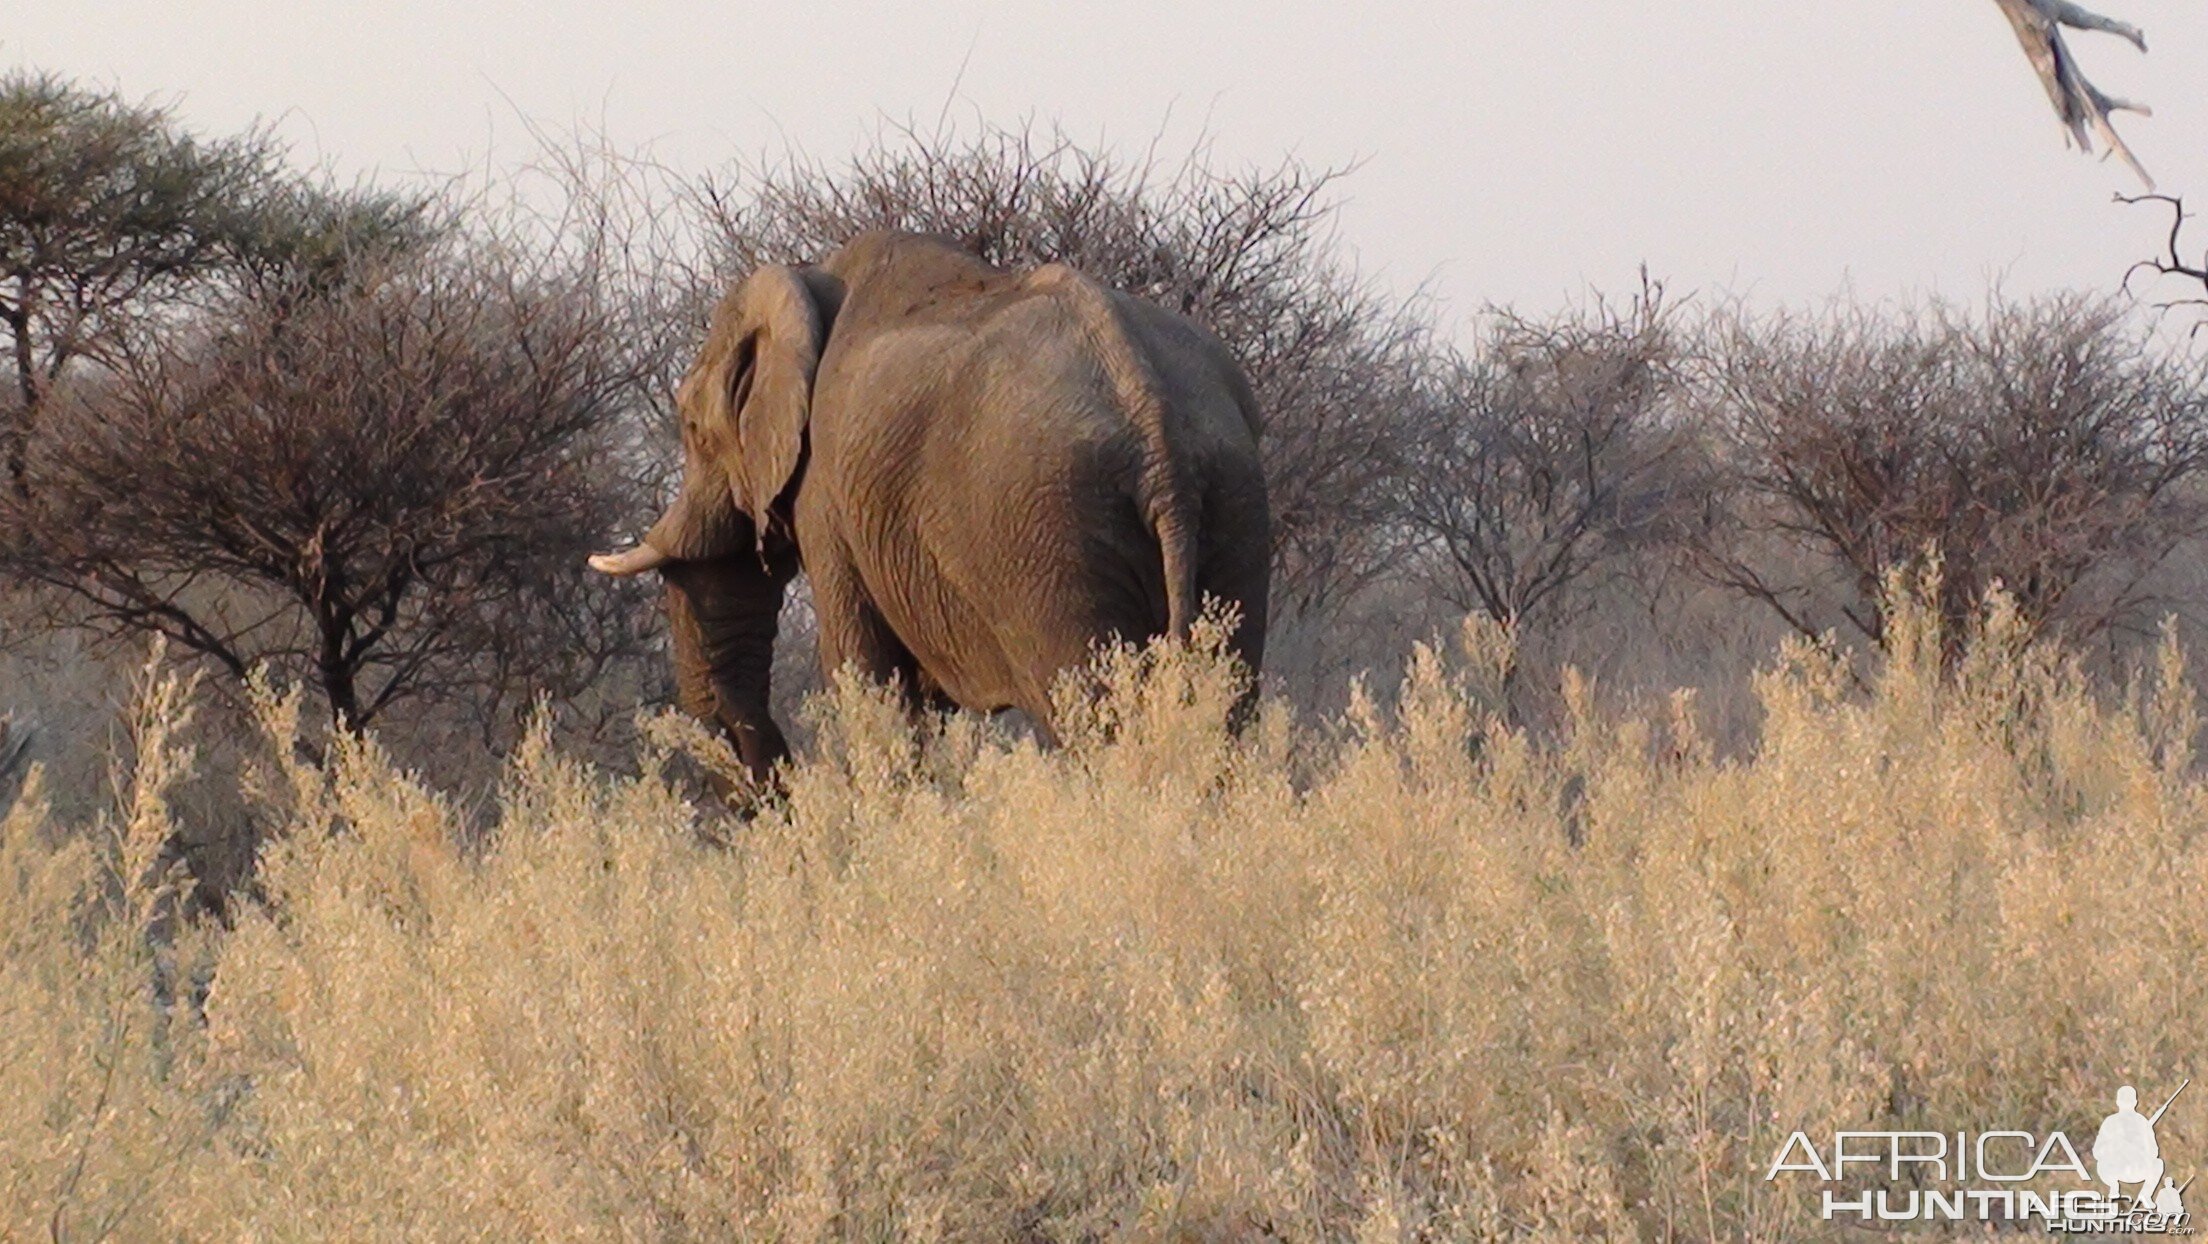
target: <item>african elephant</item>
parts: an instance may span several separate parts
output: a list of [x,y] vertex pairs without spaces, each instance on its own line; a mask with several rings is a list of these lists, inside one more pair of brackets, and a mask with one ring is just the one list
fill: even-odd
[[685,463],[677,498],[634,548],[590,559],[610,575],[662,571],[682,707],[724,730],[753,774],[763,778],[788,749],[767,708],[772,649],[785,588],[801,570],[813,588],[822,668],[899,681],[912,707],[944,702],[983,711],[1018,707],[1053,738],[1052,685],[1059,673],[1086,662],[1098,641],[1184,634],[1209,595],[1240,611],[1230,649],[1255,671],[1263,655],[1269,575],[1269,513],[1258,453],[1258,411],[1249,385],[1222,343],[1183,317],[1104,287],[1065,265],[1006,273],[935,237],[875,231],[857,236],[816,267],[762,266],[725,296],[679,393]]

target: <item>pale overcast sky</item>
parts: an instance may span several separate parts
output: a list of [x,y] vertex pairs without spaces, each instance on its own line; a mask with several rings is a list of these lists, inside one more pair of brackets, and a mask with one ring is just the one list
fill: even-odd
[[[814,0],[781,4],[596,2],[43,0],[0,20],[0,59],[176,101],[189,123],[216,132],[271,118],[302,153],[351,174],[455,169],[486,152],[517,153],[529,143],[520,116],[561,127],[583,121],[697,168],[791,144],[820,156],[846,152],[885,118],[933,121],[952,97],[952,116],[1010,122],[1032,114],[1134,148],[1164,129],[1169,149],[1207,128],[1229,161],[1362,162],[1346,186],[1342,233],[1365,265],[1402,290],[1424,281],[1460,314],[1491,300],[1547,308],[1588,287],[1624,288],[1642,260],[1679,287],[1729,290],[1761,303],[1817,300],[1847,285],[1866,297],[1937,293],[1974,300],[1996,279],[2014,293],[2067,285],[2107,290],[2161,239],[2161,218],[2109,200],[2135,187],[2125,169],[2066,152],[2049,107],[1993,0],[1459,0],[1455,3],[1092,3],[980,0],[933,4]],[[2091,76],[2108,93],[2152,102],[2159,114],[2121,124],[2166,191],[2208,190],[2208,7],[2195,0],[2098,0],[2096,7],[2147,28],[2150,56],[2103,35],[2073,37]]]

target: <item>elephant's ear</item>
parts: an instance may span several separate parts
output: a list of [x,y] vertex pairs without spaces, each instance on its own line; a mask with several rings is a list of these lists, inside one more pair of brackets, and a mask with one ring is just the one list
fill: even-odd
[[739,505],[752,519],[763,540],[770,525],[774,504],[790,484],[802,456],[814,380],[825,338],[824,314],[808,285],[796,269],[774,265],[754,271],[723,306],[723,313],[731,322],[715,327],[741,335],[727,376],[729,408],[733,413],[735,452],[730,458],[731,485]]

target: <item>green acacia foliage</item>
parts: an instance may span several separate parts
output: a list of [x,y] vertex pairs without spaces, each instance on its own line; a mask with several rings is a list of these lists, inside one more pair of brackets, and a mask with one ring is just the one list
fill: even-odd
[[13,384],[0,432],[0,453],[15,489],[26,488],[26,453],[50,389],[73,362],[110,353],[132,322],[182,294],[245,247],[260,228],[254,208],[277,175],[275,152],[267,136],[257,132],[225,140],[205,140],[181,130],[165,107],[128,102],[113,92],[86,89],[53,75],[16,73],[0,79],[0,317]]
[[11,384],[0,401],[0,454],[15,492],[29,491],[29,453],[53,388],[71,367],[86,360],[113,363],[127,352],[135,330],[166,312],[244,281],[326,285],[354,253],[387,253],[432,231],[423,200],[381,193],[334,190],[301,178],[284,165],[282,149],[264,129],[224,138],[205,138],[185,130],[166,105],[131,102],[116,92],[85,87],[54,75],[18,72],[0,78],[0,345]]

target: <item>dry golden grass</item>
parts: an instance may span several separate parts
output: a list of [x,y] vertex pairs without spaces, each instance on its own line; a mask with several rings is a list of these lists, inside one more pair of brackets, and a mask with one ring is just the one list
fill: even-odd
[[[2111,1085],[2208,1073],[2198,1017],[2208,1013],[2208,794],[2188,751],[2195,724],[2176,655],[2125,704],[2099,703],[2060,659],[2021,647],[1999,613],[1967,661],[1943,678],[1932,640],[1905,618],[1898,653],[1862,692],[1830,658],[1797,648],[1761,680],[1765,733],[1752,759],[1716,762],[1693,734],[1691,704],[1650,725],[1601,716],[1580,687],[1567,739],[1538,747],[1487,713],[1501,644],[1475,627],[1458,653],[1421,652],[1391,714],[1361,703],[1326,738],[1299,738],[1276,708],[1238,742],[1221,732],[1234,681],[1200,656],[1119,654],[1066,750],[1047,755],[962,719],[919,741],[882,696],[847,687],[817,706],[820,742],[778,808],[716,847],[656,755],[639,781],[588,771],[539,734],[514,757],[493,833],[464,849],[456,812],[359,743],[317,767],[272,766],[257,795],[290,826],[263,856],[264,899],[228,930],[149,940],[165,881],[149,869],[183,751],[182,688],[150,679],[118,812],[94,832],[59,832],[34,794],[5,823],[0,869],[0,1235],[70,1239],[897,1238],[1818,1238],[1812,1192],[1761,1174],[1792,1128],[2062,1126],[2089,1134]],[[2208,1130],[2181,1109],[2162,1126],[2165,1151],[2208,1159]],[[180,995],[209,980],[204,1025],[158,1004],[155,978]],[[267,728],[288,739],[291,707],[271,696]]]

